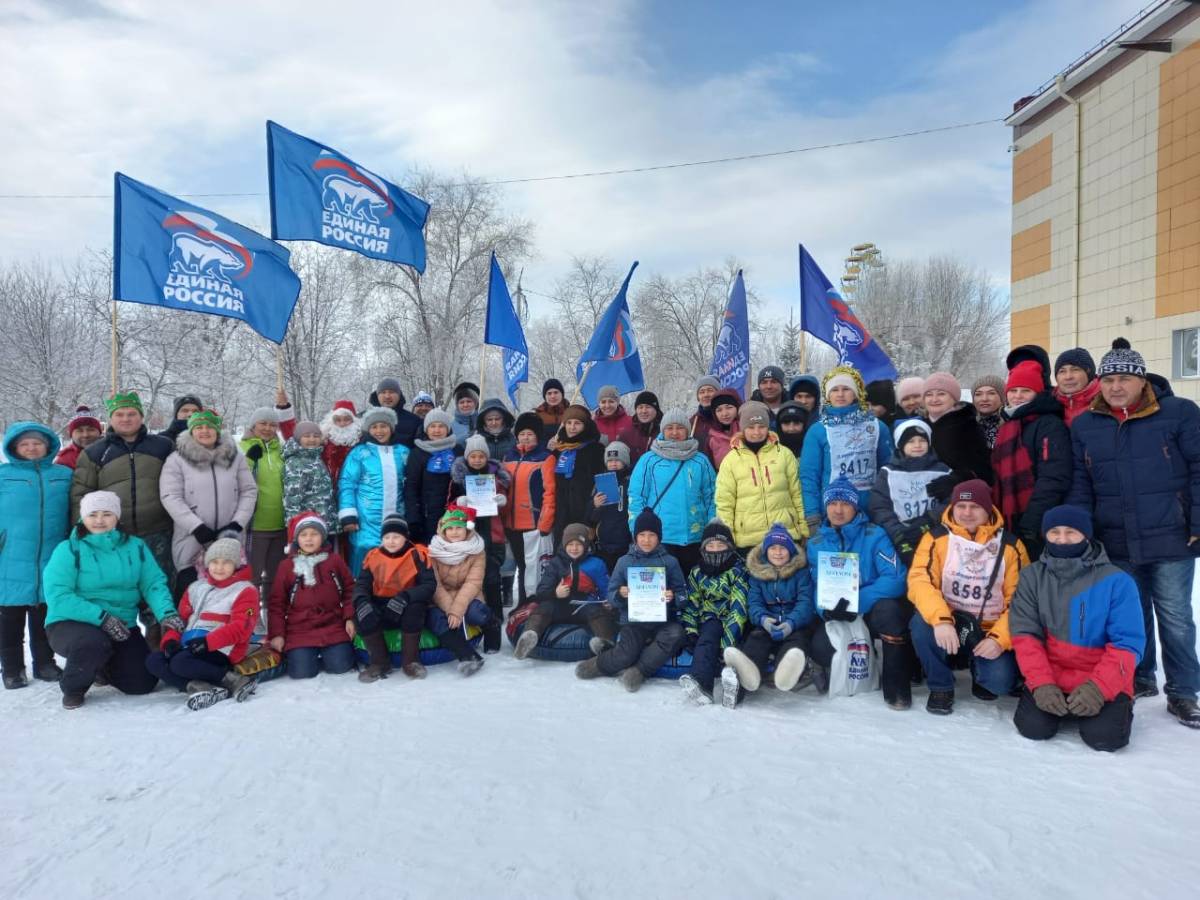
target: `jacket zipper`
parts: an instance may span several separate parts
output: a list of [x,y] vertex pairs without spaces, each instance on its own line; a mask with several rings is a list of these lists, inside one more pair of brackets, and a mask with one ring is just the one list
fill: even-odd
[[215,464],[210,463],[210,471],[212,478],[213,485],[214,503],[215,523],[211,527],[216,528],[220,527],[219,500],[219,494],[215,469]]
[[44,520],[45,516],[44,499],[44,486],[40,467],[35,467],[34,473],[39,489],[39,509],[37,554],[35,558],[36,562],[37,577],[36,582],[35,603],[41,603],[42,567],[40,563],[44,537]]

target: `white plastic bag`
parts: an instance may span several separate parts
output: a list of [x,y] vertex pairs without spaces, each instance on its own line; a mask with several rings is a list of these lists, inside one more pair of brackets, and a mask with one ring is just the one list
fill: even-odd
[[829,696],[850,696],[880,689],[880,662],[867,626],[860,617],[851,622],[833,620],[825,623],[824,627],[834,651],[830,674]]

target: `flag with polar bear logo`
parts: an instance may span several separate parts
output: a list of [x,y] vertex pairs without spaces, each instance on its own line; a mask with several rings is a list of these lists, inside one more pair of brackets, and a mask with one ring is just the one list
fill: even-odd
[[267,125],[269,184],[272,238],[276,240],[307,240],[354,251],[375,259],[410,265],[423,274],[426,263],[424,229],[431,205],[328,147],[268,120]]
[[290,251],[250,229],[219,215],[116,172],[114,196],[114,242],[113,299],[240,319],[269,341],[282,344],[300,289],[300,278],[289,268]]

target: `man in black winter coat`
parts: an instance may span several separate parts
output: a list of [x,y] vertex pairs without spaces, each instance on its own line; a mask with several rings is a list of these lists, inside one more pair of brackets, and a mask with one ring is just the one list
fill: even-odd
[[385,377],[380,380],[375,391],[368,397],[368,406],[373,407],[388,407],[396,413],[397,423],[392,433],[390,445],[402,445],[411,449],[415,438],[421,433],[422,421],[418,416],[405,409],[406,399],[400,387],[398,380],[392,377]]

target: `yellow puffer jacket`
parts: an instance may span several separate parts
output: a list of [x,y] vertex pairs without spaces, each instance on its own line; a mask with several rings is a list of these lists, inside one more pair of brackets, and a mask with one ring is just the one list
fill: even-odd
[[[1004,518],[994,506],[990,520],[979,528],[974,536],[953,521],[951,506],[943,512],[941,524],[923,535],[914,554],[913,562],[908,574],[908,595],[920,615],[931,626],[954,623],[950,586],[943,584],[943,575],[951,533],[979,545],[987,545],[1004,527]],[[995,638],[1004,650],[1012,649],[1009,625],[1009,607],[1019,579],[1020,570],[1030,562],[1026,549],[1016,535],[1005,531],[1001,539],[1003,544],[1003,577],[995,586],[1001,588],[1003,597],[1003,612],[997,616],[985,616],[980,624],[989,637]],[[982,599],[964,597],[960,605],[965,611],[974,612],[971,608]]]
[[745,447],[743,436],[739,433],[732,438],[729,452],[723,460],[716,481],[716,509],[718,517],[731,528],[737,546],[746,547],[759,544],[773,523],[780,522],[786,527],[794,539],[801,540],[808,536],[795,456],[779,444],[775,433],[769,433],[767,442],[757,454]]

